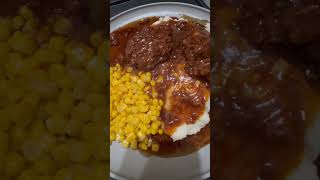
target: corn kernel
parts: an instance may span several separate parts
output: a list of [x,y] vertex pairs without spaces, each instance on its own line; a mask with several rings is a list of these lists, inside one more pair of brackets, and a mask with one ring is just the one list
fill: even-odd
[[102,44],[100,44],[100,46],[98,48],[98,56],[102,59],[106,59],[104,58],[108,57],[108,53],[109,49],[108,41],[104,40]]
[[9,37],[11,33],[11,23],[10,19],[5,18],[1,18],[0,21],[0,41],[7,40]]
[[154,129],[151,129],[151,134],[154,135],[158,133],[158,131]]
[[88,146],[88,144],[80,141],[75,141],[70,144],[70,148],[69,155],[71,160],[75,162],[82,163],[84,163],[88,161],[90,157],[91,154],[90,149]]
[[52,175],[54,174],[56,169],[54,161],[51,158],[47,157],[42,159],[41,159],[37,161],[36,160],[33,166],[33,168],[37,174],[44,175]]
[[55,50],[44,48],[37,50],[34,55],[37,59],[39,63],[43,64],[47,64],[60,63],[63,61],[64,57],[65,56],[61,53],[56,52]]
[[24,24],[25,23],[25,19],[21,16],[18,16],[14,17],[12,24],[12,27],[16,30],[20,29]]
[[58,34],[66,34],[70,32],[72,28],[72,24],[71,23],[68,19],[61,17],[59,18],[58,18],[54,25],[54,32]]
[[97,47],[101,46],[99,45],[102,44],[104,39],[103,34],[102,32],[96,32],[92,34],[91,34],[90,38],[90,42],[92,46]]
[[48,48],[56,51],[59,52],[63,51],[65,44],[65,38],[60,36],[55,36],[51,38],[49,42]]
[[45,175],[41,176],[43,175],[37,177],[34,179],[43,180],[53,180],[53,177],[51,176]]
[[23,169],[25,165],[25,161],[23,157],[20,154],[16,153],[12,153],[14,152],[10,153],[9,152],[6,163],[5,172],[6,175],[11,177],[19,175],[20,173]]
[[36,40],[38,44],[44,44],[45,42],[45,46],[48,47],[47,42],[50,38],[51,33],[50,29],[51,30],[49,26],[47,25],[42,27],[36,32],[37,34]]
[[62,166],[67,164],[70,158],[69,157],[69,145],[67,144],[60,144],[56,146],[52,149],[51,153],[53,158],[56,163],[58,163],[58,165]]
[[72,66],[76,67],[83,66],[87,65],[87,63],[93,55],[93,51],[91,48],[84,44],[72,42],[71,42],[67,44],[64,50],[66,57],[67,62]]
[[[8,43],[6,42],[0,42],[0,57],[5,57],[8,53],[10,51],[10,47]],[[2,63],[6,62],[3,58],[0,63],[2,64]]]
[[19,11],[19,14],[24,18],[28,20],[31,20],[29,19],[33,18],[33,13],[30,8],[26,6],[22,6]]
[[106,95],[98,93],[90,93],[92,94],[88,94],[87,98],[86,96],[86,101],[89,105],[90,103],[90,106],[94,107],[101,106],[106,106],[106,102],[107,104],[106,100],[106,98],[107,100]]
[[137,149],[137,143],[138,142],[134,141],[132,143],[131,141],[130,148],[133,149]]
[[145,134],[140,131],[139,130],[137,135],[138,137],[140,142],[144,140],[146,136],[145,135]]
[[74,104],[74,100],[72,92],[69,90],[63,90],[60,95],[58,101],[57,106],[58,104],[58,112],[62,114],[63,115],[67,115],[72,109]]
[[148,146],[147,145],[143,143],[139,143],[139,148],[143,150],[147,150],[148,148]]
[[9,129],[11,123],[10,118],[10,117],[7,111],[2,109],[1,111],[0,109],[0,131],[3,130],[1,131],[5,131]]
[[160,127],[159,126],[156,122],[152,122],[151,127],[151,128],[156,130]]
[[27,20],[24,25],[22,31],[26,33],[33,34],[31,33],[35,32],[36,28],[37,28],[38,22],[37,20],[32,18],[32,19]]
[[14,50],[28,55],[32,54],[36,47],[36,43],[34,39],[32,39],[32,37],[27,34],[18,31],[9,39],[9,43],[12,49],[14,49]]
[[69,168],[63,168],[59,170],[54,177],[53,180],[72,180],[73,178],[73,174],[71,169]]
[[32,180],[36,179],[37,175],[36,177],[36,172],[34,170],[30,169],[25,169],[27,170],[24,170],[18,178],[18,180]]
[[93,111],[91,107],[86,103],[82,102],[84,103],[80,103],[75,107],[74,108],[71,113],[71,119],[77,120],[78,121],[82,123],[83,122],[87,122],[91,120],[93,115]]
[[151,150],[155,152],[159,151],[159,145],[157,144],[153,144],[152,143]]
[[61,135],[65,133],[66,119],[61,115],[60,115],[56,114],[58,115],[53,115],[53,116],[46,120],[46,126],[50,133],[55,134],[55,135],[59,134]]
[[152,85],[150,86],[155,86],[155,81],[153,80],[151,80],[150,84]]
[[75,137],[80,135],[81,133],[81,129],[83,124],[80,120],[76,119],[70,119],[67,123],[65,129],[66,134],[68,134],[70,136]]
[[[11,148],[15,150],[20,150],[21,147],[20,147],[23,142],[25,139],[27,135],[27,130],[24,128],[16,126],[14,126],[12,130],[11,128],[11,135],[10,133],[11,139]],[[0,146],[1,146],[1,142],[0,141]],[[1,150],[1,147],[0,148]]]
[[164,80],[163,76],[159,76],[156,81],[158,83],[164,82],[162,81]]
[[[107,154],[109,146],[107,144],[107,137],[100,136],[99,138],[96,138],[96,140],[91,142],[89,142],[90,148],[92,152],[92,154],[95,160],[101,161],[105,161],[109,159],[109,154]],[[106,143],[101,143],[104,142]]]
[[126,140],[122,141],[122,143],[123,147],[128,148],[129,146],[129,142]]
[[9,144],[9,137],[7,133],[0,131],[0,161],[2,162],[4,161],[8,151],[9,146],[8,142]]

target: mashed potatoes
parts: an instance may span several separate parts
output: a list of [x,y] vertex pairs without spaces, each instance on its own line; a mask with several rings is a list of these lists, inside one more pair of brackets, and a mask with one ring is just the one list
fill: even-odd
[[189,135],[192,135],[197,133],[210,122],[209,112],[210,110],[210,95],[207,99],[204,112],[203,113],[195,122],[196,123],[190,124],[184,123],[178,127],[177,127],[175,131],[171,136],[174,142],[175,141],[183,139]]

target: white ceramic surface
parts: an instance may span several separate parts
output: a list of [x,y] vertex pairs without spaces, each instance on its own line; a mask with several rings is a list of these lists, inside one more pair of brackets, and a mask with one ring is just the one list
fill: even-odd
[[[129,150],[121,147],[121,145],[117,143],[113,143],[110,147],[110,177],[120,180],[199,180],[210,177],[210,145],[208,145],[197,152],[191,154],[186,156],[171,158],[162,158],[154,156],[148,157],[143,156],[137,151]],[[157,3],[140,6],[124,12],[112,18],[111,19],[110,30],[111,32],[129,23],[145,17],[156,16],[179,16],[183,14],[196,18],[210,21],[210,13],[207,9],[188,4],[180,3],[169,3]]]
[[204,2],[209,8],[210,6],[210,0],[204,0]]

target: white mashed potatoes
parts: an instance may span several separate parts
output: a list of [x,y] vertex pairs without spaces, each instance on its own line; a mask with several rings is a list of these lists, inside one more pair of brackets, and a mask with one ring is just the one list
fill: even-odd
[[[169,16],[162,16],[164,17],[160,17],[159,20],[153,23],[152,26],[157,25],[163,22],[166,22],[171,20],[178,21],[188,21],[187,19],[180,17],[177,19],[173,19]],[[209,32],[210,32],[210,23],[208,23],[205,25],[205,29]]]
[[187,124],[185,123],[181,125],[176,128],[174,133],[171,136],[174,142],[175,141],[183,139],[189,135],[192,135],[197,133],[210,122],[210,118],[209,114],[210,110],[210,96],[209,96],[206,102],[205,109],[202,115],[198,118],[194,124]]

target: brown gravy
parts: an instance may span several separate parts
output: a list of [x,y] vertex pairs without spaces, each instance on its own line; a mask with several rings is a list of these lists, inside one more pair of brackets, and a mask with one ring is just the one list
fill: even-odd
[[213,172],[213,179],[220,180],[282,180],[300,163],[304,150],[304,138],[307,127],[312,123],[315,113],[319,106],[319,98],[309,86],[301,72],[284,57],[277,54],[267,53],[252,46],[239,32],[240,27],[235,24],[240,14],[239,9],[231,7],[227,3],[216,7],[216,28],[214,33],[216,42],[215,55],[213,66],[213,99],[211,103],[213,107],[213,145],[211,149]]
[[[158,17],[152,17],[134,22],[111,33],[110,62],[111,66],[118,63],[123,66],[129,66],[140,71],[151,71],[155,80],[162,78],[163,80],[157,84],[156,89],[159,98],[165,100],[168,89],[178,83],[184,84],[182,88],[178,88],[172,93],[176,96],[171,99],[173,109],[172,113],[161,112],[160,116],[165,126],[165,130],[169,132],[181,123],[178,119],[185,119],[180,117],[181,113],[190,116],[187,123],[193,123],[195,118],[200,116],[205,109],[198,107],[204,107],[205,103],[204,99],[198,98],[209,94],[209,71],[210,67],[209,38],[209,34],[202,25],[196,23],[184,22],[177,22],[162,23],[156,28],[149,28],[151,24],[158,20]],[[194,151],[209,143],[210,139],[210,131],[209,124],[198,133],[179,141],[173,142],[169,135],[158,135],[152,136],[152,139],[160,143],[160,149],[157,155],[183,155]],[[191,46],[190,41],[192,39],[186,37],[193,37],[196,39],[203,39],[202,43],[195,43]],[[202,66],[194,67],[193,63],[200,60],[203,61]],[[192,92],[196,92],[194,96],[189,96]],[[187,55],[184,49],[189,49]],[[175,98],[178,94],[181,98],[179,99]],[[201,85],[193,84],[198,81]],[[186,85],[189,84],[194,83],[190,86]],[[189,107],[182,109],[180,107]]]

